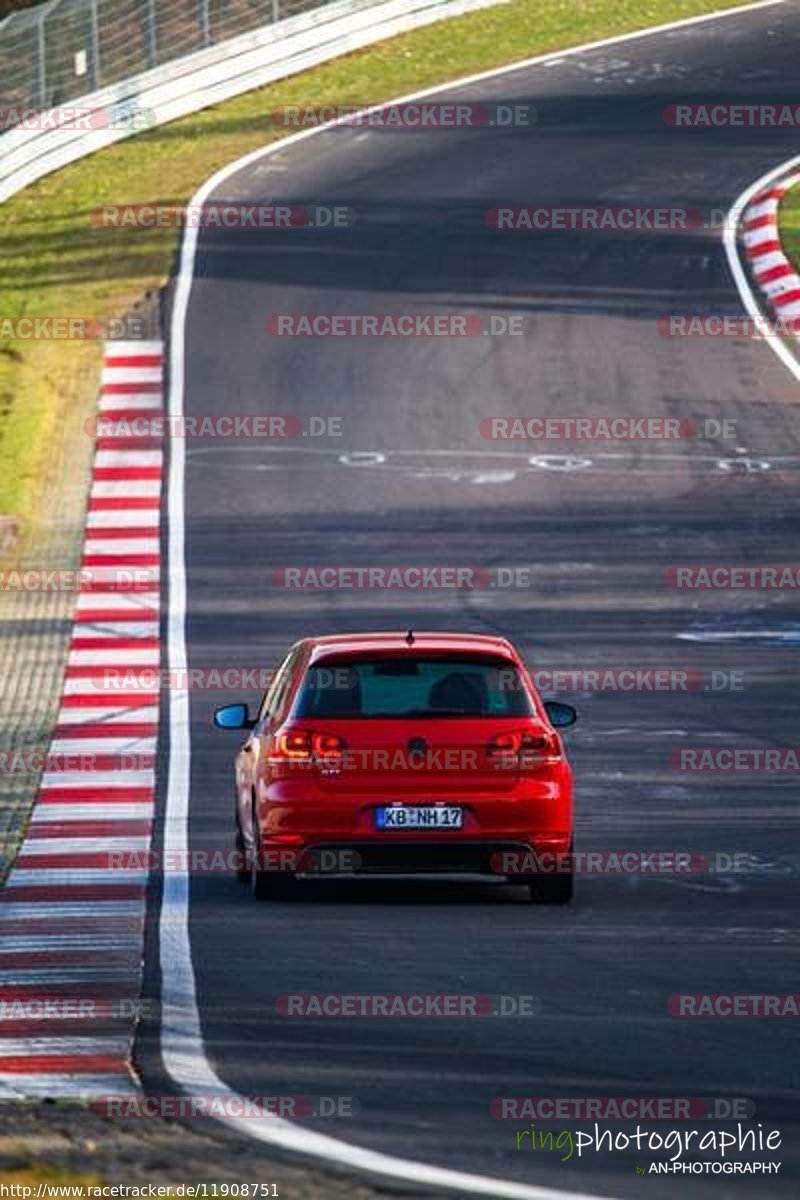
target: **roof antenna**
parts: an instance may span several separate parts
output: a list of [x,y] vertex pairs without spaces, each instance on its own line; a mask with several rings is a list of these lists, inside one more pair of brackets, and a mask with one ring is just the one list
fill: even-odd
[[410,646],[414,644],[414,634],[413,629],[409,629],[405,638],[406,644]]

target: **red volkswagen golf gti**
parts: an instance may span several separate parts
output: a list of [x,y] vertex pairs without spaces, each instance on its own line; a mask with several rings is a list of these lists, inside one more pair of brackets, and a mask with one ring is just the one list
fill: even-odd
[[254,719],[242,703],[218,708],[213,719],[218,728],[248,730],[235,762],[237,847],[242,854],[242,877],[249,879],[258,900],[288,895],[298,875],[329,870],[335,873],[485,873],[526,883],[534,901],[566,904],[572,897],[572,774],[557,727],[573,724],[576,711],[566,704],[541,701],[521,657],[507,640],[489,636],[408,632],[318,637],[297,642],[283,662]]

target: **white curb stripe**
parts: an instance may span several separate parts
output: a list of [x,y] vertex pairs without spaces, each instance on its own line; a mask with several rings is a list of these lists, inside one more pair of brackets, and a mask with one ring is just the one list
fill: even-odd
[[123,804],[119,803],[99,804],[83,804],[77,802],[73,803],[50,804],[42,803],[38,805],[32,820],[32,824],[47,824],[99,820],[117,821],[132,820],[151,821],[155,808],[154,802],[147,802]]
[[163,462],[163,451],[159,449],[137,450],[120,450],[105,449],[97,451],[95,465],[102,468],[113,467],[161,467]]
[[138,366],[126,367],[105,365],[102,370],[101,381],[103,385],[110,383],[130,383],[161,382],[163,374],[163,366]]
[[160,511],[156,508],[150,509],[124,510],[92,510],[87,515],[87,525],[92,531],[104,527],[122,528],[133,527],[139,528],[152,527],[157,531],[160,521]]
[[80,707],[63,709],[59,715],[59,725],[64,726],[76,726],[99,723],[113,727],[117,723],[133,721],[149,724],[157,723],[159,714],[158,707],[154,706],[131,707],[122,703],[119,708],[102,708]]

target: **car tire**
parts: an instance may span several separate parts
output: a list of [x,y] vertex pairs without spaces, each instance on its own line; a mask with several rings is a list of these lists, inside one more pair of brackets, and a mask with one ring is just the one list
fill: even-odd
[[297,880],[294,874],[260,870],[256,867],[254,854],[254,860],[250,871],[251,892],[254,899],[258,901],[268,901],[292,898],[297,888]]
[[236,877],[239,882],[244,883],[250,879],[250,872],[247,860],[247,853],[237,815],[236,820],[235,843],[235,850],[237,854],[237,858]]
[[[572,902],[574,895],[574,872],[560,872],[537,875],[529,885],[530,897],[533,902],[537,904],[563,905]],[[574,843],[570,843],[569,851],[570,856],[574,853]]]
[[562,905],[570,903],[574,896],[574,877],[572,873],[557,873],[559,874],[541,876],[529,884],[530,898],[536,904]]
[[254,809],[253,814],[253,828],[256,845],[253,850],[250,863],[249,875],[252,897],[258,901],[267,901],[291,898],[297,888],[297,879],[293,873],[259,869],[258,865],[259,853],[257,847],[260,840],[260,833]]

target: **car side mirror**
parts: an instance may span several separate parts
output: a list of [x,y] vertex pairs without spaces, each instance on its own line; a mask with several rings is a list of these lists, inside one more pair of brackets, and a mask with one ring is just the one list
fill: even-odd
[[567,727],[573,725],[577,720],[577,713],[574,707],[570,705],[555,701],[545,701],[544,706],[551,724],[557,728]]
[[216,708],[213,717],[213,723],[216,728],[227,730],[242,730],[254,728],[255,721],[250,718],[248,705],[244,703],[236,703]]

